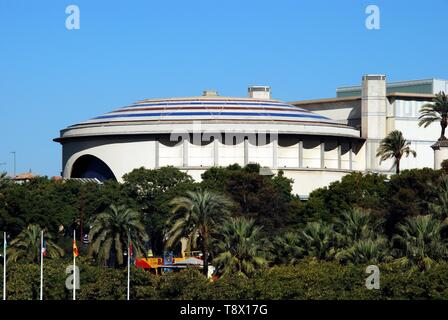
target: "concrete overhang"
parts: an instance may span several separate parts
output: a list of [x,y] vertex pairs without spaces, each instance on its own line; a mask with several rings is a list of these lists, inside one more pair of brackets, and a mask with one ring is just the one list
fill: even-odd
[[217,123],[212,122],[190,123],[166,123],[148,124],[147,122],[137,123],[116,123],[104,125],[94,124],[79,125],[67,128],[61,131],[61,136],[53,140],[62,143],[70,139],[90,137],[123,136],[149,135],[166,134],[176,134],[201,132],[202,133],[255,134],[282,134],[303,135],[326,136],[345,137],[355,139],[360,139],[360,131],[350,126],[326,123],[308,123],[266,122],[255,122],[253,123],[232,121],[228,123],[223,122]]

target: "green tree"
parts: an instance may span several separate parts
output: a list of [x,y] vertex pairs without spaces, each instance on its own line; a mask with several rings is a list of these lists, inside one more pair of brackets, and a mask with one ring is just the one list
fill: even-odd
[[272,242],[272,247],[271,252],[274,258],[274,262],[277,264],[296,264],[303,256],[303,250],[300,246],[300,239],[299,235],[295,232],[288,232],[286,233],[275,237]]
[[397,225],[405,220],[405,218],[420,215],[424,215],[430,213],[429,203],[433,203],[437,197],[437,189],[433,187],[429,187],[429,185],[440,186],[440,172],[427,168],[420,169],[404,170],[398,175],[393,175],[388,182],[388,191],[384,196],[382,200],[385,205],[386,209],[384,216],[386,220],[385,227],[386,234],[391,237],[397,232]]
[[379,237],[375,238],[370,238],[358,240],[349,247],[342,250],[337,253],[336,258],[341,262],[349,262],[355,264],[377,264],[391,261],[392,259],[389,246],[389,241],[384,237]]
[[383,200],[389,193],[389,188],[386,175],[372,173],[364,174],[360,172],[354,172],[343,177],[341,180],[333,182],[327,187],[320,188],[310,193],[309,200],[304,204],[303,217],[304,221],[315,221],[320,220],[331,223],[340,216],[342,212],[348,211],[355,207],[362,209],[370,210],[371,214],[377,216],[381,216],[387,213],[387,203]]
[[448,159],[446,159],[442,161],[441,164],[441,170],[446,174],[448,174]]
[[[8,254],[11,261],[15,261],[22,260],[30,262],[38,262],[40,258],[41,244],[41,234],[42,228],[34,224],[30,224],[16,237],[11,241]],[[64,255],[63,249],[62,249],[54,243],[52,235],[44,230],[44,237],[46,244],[47,257],[52,258],[58,258]]]
[[203,253],[204,265],[203,271],[206,276],[208,274],[208,270],[211,236],[216,229],[218,222],[224,218],[230,211],[233,204],[231,200],[224,196],[218,193],[206,190],[200,190],[196,192],[188,191],[185,196],[177,197],[170,202],[173,207],[172,212],[174,213],[173,220],[173,224],[167,234],[167,239],[166,246],[171,247],[179,242],[181,238],[187,238],[187,251],[191,251],[192,247],[198,245]]
[[419,122],[419,126],[427,127],[431,124],[435,122],[439,122],[441,126],[441,134],[438,140],[446,140],[445,133],[446,128],[448,123],[448,98],[445,92],[439,92],[432,101],[434,102],[423,105],[420,111]]
[[293,180],[284,176],[282,171],[280,170],[277,175],[260,175],[260,166],[257,164],[249,164],[243,168],[238,165],[232,165],[225,168],[212,168],[206,171],[202,176],[202,180],[201,185],[205,188],[217,191],[225,194],[230,198],[238,205],[233,213],[234,216],[241,216],[255,219],[256,223],[263,226],[262,233],[265,235],[273,235],[280,234],[290,229],[296,221],[298,217],[297,212],[300,210],[297,198],[291,194]]
[[170,201],[175,197],[183,195],[187,191],[193,191],[197,188],[192,178],[188,174],[173,167],[161,167],[163,168],[153,170],[143,168],[135,169],[123,177],[124,182],[123,187],[123,191],[126,198],[134,200],[136,209],[143,213],[145,228],[150,238],[150,242],[151,248],[154,254],[162,254],[164,243],[164,231],[171,215]]
[[300,233],[300,246],[305,255],[308,256],[313,257],[319,260],[328,260],[333,258],[335,253],[335,234],[332,225],[320,221],[318,222],[309,222]]
[[416,158],[416,152],[409,147],[411,143],[404,138],[402,132],[397,130],[394,130],[387,135],[380,143],[380,146],[378,147],[376,156],[380,158],[380,163],[384,161],[389,159],[393,159],[396,167],[396,173],[399,174],[400,172],[400,162],[403,156],[409,156],[410,153]]
[[[431,213],[437,218],[443,220],[448,218],[448,176],[445,174],[443,174],[440,183],[438,187],[435,187],[436,193],[436,201],[430,201],[428,204]],[[429,186],[434,188],[433,184],[429,184]]]
[[434,264],[442,259],[447,258],[448,250],[446,240],[441,237],[442,230],[445,225],[430,215],[429,215],[406,218],[407,219],[398,226],[399,233],[394,236],[393,240],[397,246],[399,252],[402,256],[399,260],[400,264],[417,266],[421,270],[425,270],[430,268]]
[[130,239],[137,256],[145,256],[144,242],[148,240],[140,213],[124,206],[116,206],[112,204],[108,209],[94,217],[89,234],[90,243],[89,252],[89,256],[94,256],[99,264],[108,264],[114,267],[118,262],[118,265],[123,265],[123,256],[128,244],[128,239]]
[[354,208],[354,209],[343,212],[341,216],[335,220],[335,224],[336,236],[338,240],[338,246],[344,247],[351,246],[355,241],[373,239],[378,232],[381,225],[384,221],[383,219],[377,219],[368,212],[358,208]]
[[0,189],[4,188],[5,186],[11,182],[11,179],[8,177],[6,172],[0,172]]
[[246,219],[241,217],[226,219],[218,231],[219,237],[216,243],[216,256],[213,261],[217,266],[218,273],[224,275],[235,274],[233,273],[249,276],[253,274],[255,270],[267,264],[262,248],[262,242],[260,238],[260,233],[261,227],[255,225],[254,219]]
[[[45,227],[48,231],[54,235],[59,234],[59,229],[62,225],[68,231],[74,222],[82,217],[85,223],[92,215],[105,209],[111,202],[120,198],[118,182],[113,184],[108,182],[103,185],[92,183],[82,183],[78,181],[55,181],[51,180],[46,177],[41,177],[22,184],[10,183],[5,186],[0,192],[0,230],[8,230],[12,237],[20,233],[23,228],[30,224],[37,224]],[[89,227],[85,225],[85,230]],[[68,238],[72,235],[67,234]]]

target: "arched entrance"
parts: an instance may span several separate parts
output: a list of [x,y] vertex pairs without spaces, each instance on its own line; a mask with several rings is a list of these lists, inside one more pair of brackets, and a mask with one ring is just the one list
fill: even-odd
[[96,157],[91,155],[83,155],[77,159],[73,165],[71,174],[71,178],[95,178],[101,181],[112,180],[116,181],[116,177],[111,170],[103,161]]

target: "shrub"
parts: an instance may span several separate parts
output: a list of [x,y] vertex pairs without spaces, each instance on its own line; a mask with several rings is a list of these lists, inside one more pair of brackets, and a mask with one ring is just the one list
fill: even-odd
[[[437,264],[423,273],[415,269],[407,269],[394,263],[380,264],[380,290],[369,290],[364,286],[368,275],[365,271],[366,265],[341,265],[334,261],[319,261],[311,259],[304,259],[294,266],[278,266],[265,270],[260,270],[249,279],[234,275],[223,277],[214,282],[208,281],[197,269],[189,269],[179,272],[172,272],[159,276],[133,268],[131,272],[131,299],[170,299],[193,300],[209,299],[236,300],[279,299],[283,300],[308,299],[314,300],[327,299],[347,300],[358,299],[364,300],[377,299],[448,299],[448,263]],[[78,293],[78,299],[101,300],[99,299],[116,300],[126,298],[126,270],[113,269],[88,265],[80,260],[81,288]],[[14,263],[8,267],[8,300],[27,300],[39,298],[39,264],[24,264]],[[71,292],[65,288],[65,268],[69,263],[48,262],[45,266],[44,299],[71,299]]]

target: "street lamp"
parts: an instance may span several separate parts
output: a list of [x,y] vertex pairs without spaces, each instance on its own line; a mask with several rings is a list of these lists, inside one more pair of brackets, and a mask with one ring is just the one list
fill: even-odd
[[13,159],[14,163],[13,161],[14,164],[13,177],[16,177],[16,152],[14,151],[9,153],[13,154],[13,158],[14,160]]

